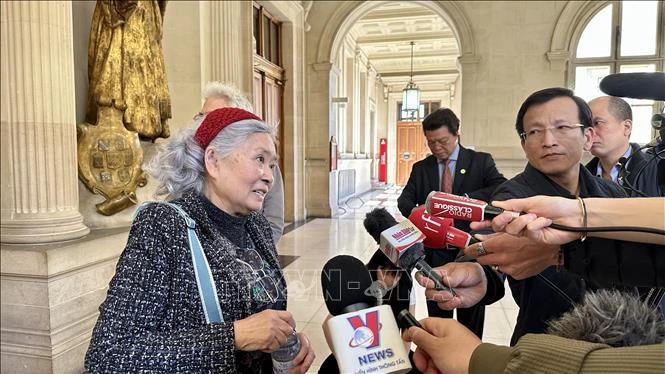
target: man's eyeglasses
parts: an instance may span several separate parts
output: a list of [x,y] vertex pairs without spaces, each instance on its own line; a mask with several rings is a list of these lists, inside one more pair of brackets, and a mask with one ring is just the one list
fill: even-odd
[[544,138],[545,134],[548,130],[552,132],[553,136],[557,138],[561,138],[569,136],[577,129],[585,126],[581,124],[567,125],[569,124],[562,124],[554,127],[540,128],[534,128],[528,131],[520,133],[520,137],[525,141],[538,141]]
[[193,120],[196,121],[197,121],[204,117],[207,113],[199,112],[195,115],[194,114]]
[[279,296],[279,291],[274,279],[267,274],[264,269],[264,263],[259,253],[255,249],[250,249],[239,253],[239,257],[235,260],[244,266],[246,271],[250,274],[254,280],[250,282],[249,287],[252,298],[257,301],[265,303],[275,303]]

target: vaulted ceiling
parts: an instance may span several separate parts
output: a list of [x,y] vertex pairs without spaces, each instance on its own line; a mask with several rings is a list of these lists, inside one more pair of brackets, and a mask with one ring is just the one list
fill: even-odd
[[390,91],[400,91],[408,83],[411,65],[411,41],[415,42],[413,53],[413,81],[423,90],[444,90],[457,79],[459,73],[457,67],[456,60],[459,55],[458,43],[449,25],[439,16],[425,7],[406,1],[397,1],[385,4],[370,11],[353,26],[349,34],[356,42],[358,47],[368,58],[370,63],[380,75],[383,82],[390,87]]

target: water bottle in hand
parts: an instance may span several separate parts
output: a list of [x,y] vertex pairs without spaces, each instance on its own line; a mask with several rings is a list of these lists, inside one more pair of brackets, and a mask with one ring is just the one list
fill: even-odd
[[273,373],[278,374],[284,374],[294,367],[293,360],[301,349],[300,339],[294,330],[293,334],[289,335],[285,344],[272,353]]

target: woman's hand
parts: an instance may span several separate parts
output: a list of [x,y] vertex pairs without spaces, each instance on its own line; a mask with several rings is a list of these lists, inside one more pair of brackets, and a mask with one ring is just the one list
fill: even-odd
[[441,275],[444,284],[454,289],[457,295],[455,297],[448,291],[439,291],[435,289],[434,282],[420,273],[416,273],[416,279],[422,286],[426,288],[425,295],[428,300],[436,301],[439,308],[446,310],[451,310],[459,307],[464,308],[470,307],[478,303],[485,295],[487,291],[487,279],[481,265],[477,263],[467,262],[450,262],[433,270]]
[[423,328],[412,327],[404,332],[403,337],[405,341],[415,343],[417,347],[413,359],[418,369],[424,373],[444,373],[463,374],[468,373],[469,363],[474,350],[481,344],[480,339],[465,327],[455,320],[446,318],[426,318],[420,321]]
[[288,336],[294,332],[295,322],[290,312],[277,310],[268,309],[245,318],[234,322],[235,338],[235,346],[236,350],[247,351],[258,351],[271,352],[275,350],[285,343]]
[[539,243],[561,245],[580,238],[580,233],[561,231],[549,227],[553,222],[570,226],[579,226],[583,225],[581,209],[578,200],[559,197],[541,196],[537,196],[529,198],[492,202],[492,205],[511,211],[528,213],[515,218],[512,213],[504,212],[490,221],[476,222],[471,222],[471,228],[475,230],[491,227],[496,232],[504,232],[518,236],[525,236]]
[[312,347],[308,338],[302,333],[297,333],[300,340],[301,348],[299,352],[296,356],[293,361],[294,367],[288,371],[288,374],[305,374],[313,362],[315,358],[315,353]]

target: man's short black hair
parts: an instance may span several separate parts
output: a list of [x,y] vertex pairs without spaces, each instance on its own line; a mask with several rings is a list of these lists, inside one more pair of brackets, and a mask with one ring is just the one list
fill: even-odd
[[566,88],[556,87],[548,88],[534,92],[523,102],[518,112],[515,125],[518,135],[521,135],[524,131],[524,126],[523,119],[528,109],[532,106],[542,104],[559,97],[569,97],[575,102],[578,108],[578,118],[581,124],[586,128],[591,127],[592,123],[592,113],[587,103],[582,98],[575,96],[572,90]]
[[447,108],[440,108],[429,114],[423,121],[422,124],[424,132],[429,131],[433,131],[445,126],[452,135],[457,136],[459,130],[460,122],[458,118],[452,110]]

